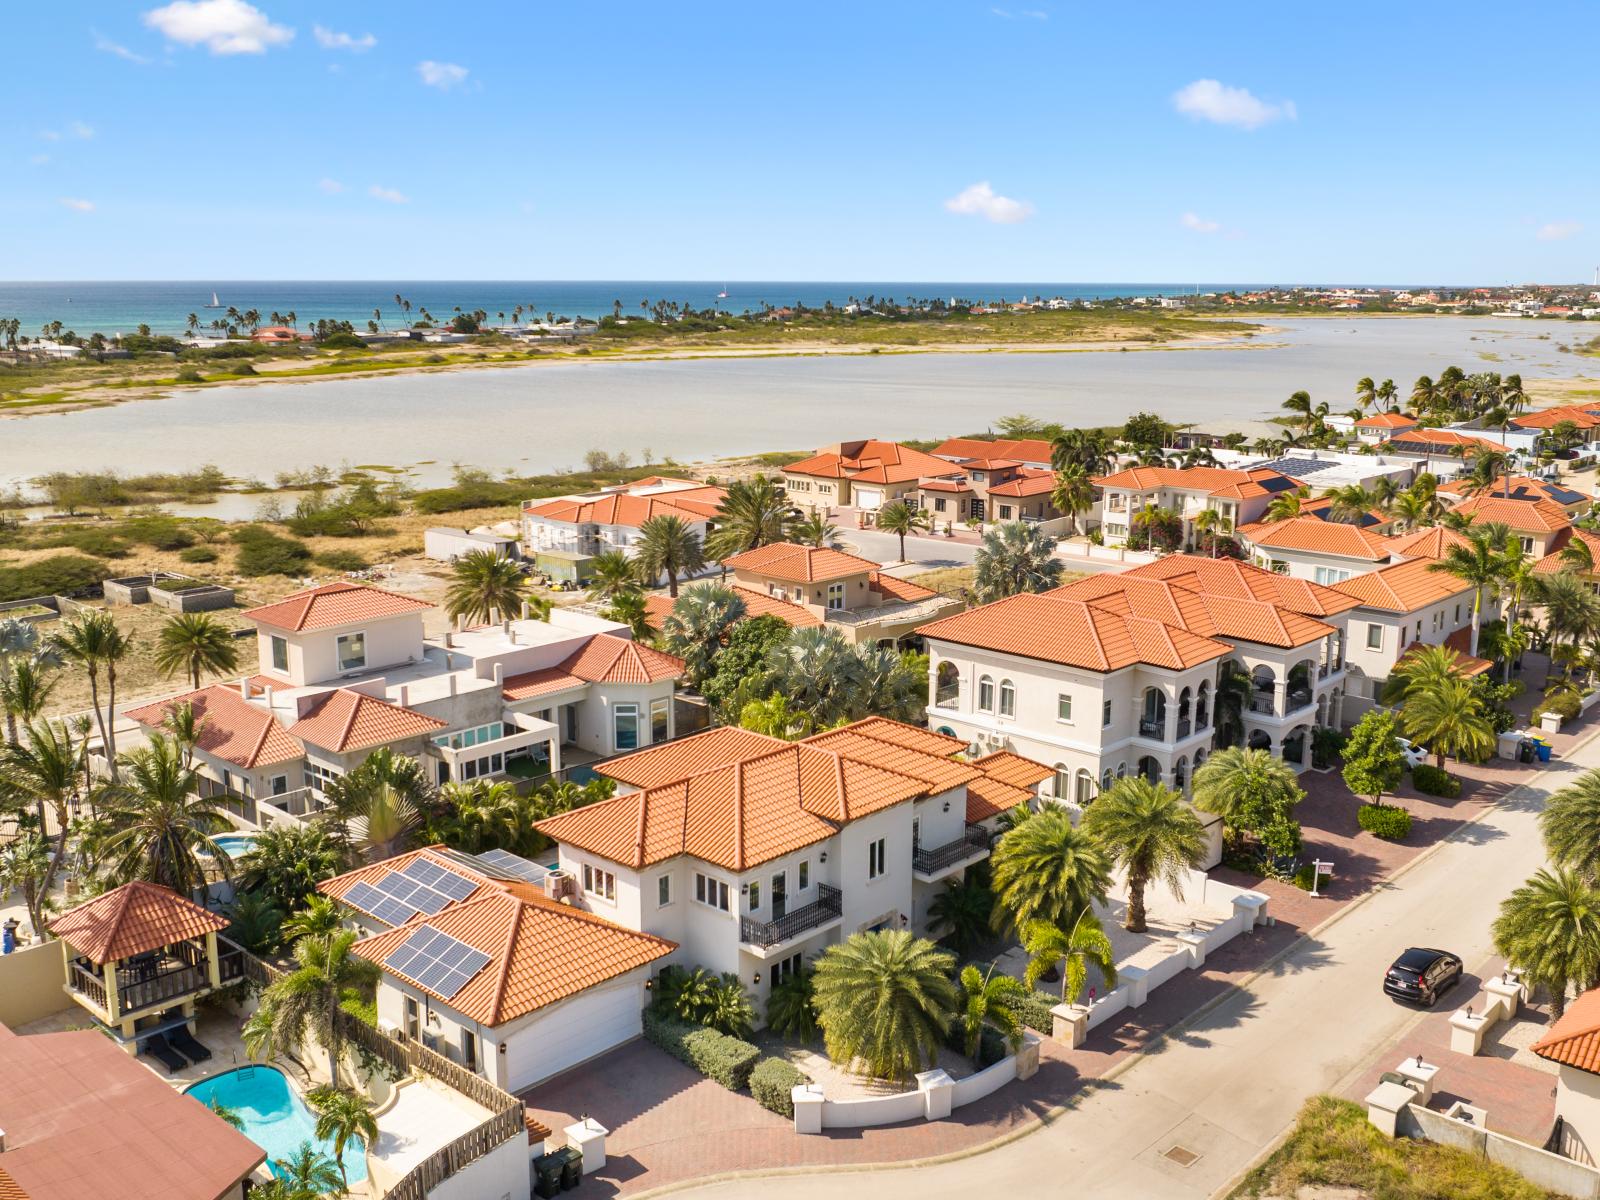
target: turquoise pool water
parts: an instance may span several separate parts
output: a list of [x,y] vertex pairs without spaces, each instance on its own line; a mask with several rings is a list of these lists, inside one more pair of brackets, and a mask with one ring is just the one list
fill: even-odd
[[[316,1138],[314,1117],[300,1096],[291,1089],[285,1076],[275,1067],[257,1066],[233,1070],[196,1083],[184,1091],[206,1105],[216,1103],[236,1111],[243,1121],[242,1133],[266,1152],[269,1161],[290,1158],[306,1140],[315,1143],[331,1158],[334,1150],[331,1141]],[[359,1143],[353,1141],[346,1146],[344,1167],[350,1183],[365,1180],[367,1176],[365,1156]]]
[[236,858],[250,851],[253,847],[257,834],[250,832],[219,834],[212,840],[231,858]]

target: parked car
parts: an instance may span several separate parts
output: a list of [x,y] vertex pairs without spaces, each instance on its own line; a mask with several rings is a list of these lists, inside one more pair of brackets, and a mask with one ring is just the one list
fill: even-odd
[[1428,752],[1417,746],[1408,739],[1401,737],[1396,738],[1400,745],[1409,769],[1427,763],[1429,756]]
[[1383,985],[1384,993],[1397,998],[1431,1007],[1443,993],[1460,981],[1463,975],[1463,963],[1457,956],[1439,949],[1413,947],[1404,951],[1387,970]]

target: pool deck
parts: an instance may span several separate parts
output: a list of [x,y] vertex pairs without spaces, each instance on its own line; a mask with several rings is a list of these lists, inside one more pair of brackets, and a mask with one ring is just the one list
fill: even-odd
[[425,1075],[416,1075],[397,1086],[393,1106],[379,1113],[379,1137],[369,1156],[369,1170],[373,1180],[386,1190],[434,1152],[482,1124],[492,1114],[446,1085]]

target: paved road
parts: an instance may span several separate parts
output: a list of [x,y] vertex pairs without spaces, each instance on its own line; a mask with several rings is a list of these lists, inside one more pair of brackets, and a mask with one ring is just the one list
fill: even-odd
[[[1582,768],[1600,765],[1600,740],[1548,770],[1542,789],[1522,789],[1400,879],[1352,910],[1253,984],[1046,1128],[985,1154],[925,1168],[792,1176],[711,1185],[686,1194],[718,1200],[760,1192],[764,1200],[858,1200],[926,1200],[930,1196],[1070,1194],[1075,1197],[1153,1200],[1205,1200],[1250,1163],[1289,1123],[1305,1098],[1344,1087],[1419,1016],[1387,999],[1379,990],[1382,973],[1397,951],[1409,945],[1443,945],[1476,964],[1493,954],[1487,929],[1501,899],[1543,863],[1535,820],[1545,794]],[[1175,1144],[1201,1155],[1186,1169],[1162,1157]],[[1471,997],[1457,993],[1446,1002],[1462,1005]]]

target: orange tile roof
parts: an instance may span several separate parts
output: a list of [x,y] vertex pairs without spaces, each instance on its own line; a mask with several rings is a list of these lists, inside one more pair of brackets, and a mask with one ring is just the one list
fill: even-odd
[[1323,617],[1347,611],[1354,606],[1347,598],[1326,586],[1276,573],[1238,561],[1179,554],[1166,556],[1122,573],[1123,577],[1163,579],[1203,593],[1261,600],[1304,615]]
[[502,680],[502,697],[508,701],[526,700],[586,686],[588,681],[560,667],[556,666],[510,676]]
[[0,1126],[6,1133],[6,1149],[0,1158],[14,1195],[34,1200],[210,1200],[239,1194],[239,1183],[266,1159],[264,1151],[193,1098],[184,1095],[101,1033],[93,1030],[19,1035],[0,1024]]
[[577,908],[548,900],[532,885],[507,882],[491,887],[438,913],[364,939],[353,947],[357,954],[379,964],[423,926],[443,932],[489,956],[489,962],[450,998],[406,978],[408,983],[433,996],[453,1010],[481,1024],[495,1028],[666,956],[678,948],[673,942],[627,928]]
[[1283,520],[1269,523],[1258,522],[1238,527],[1236,534],[1255,545],[1382,562],[1388,559],[1390,552],[1388,539],[1355,525],[1326,521],[1314,516],[1297,516]]
[[[1476,677],[1492,669],[1494,664],[1490,661],[1469,654],[1471,631],[1470,626],[1455,631],[1448,635],[1442,645],[1451,655],[1454,665],[1452,670],[1464,677]],[[1391,671],[1403,671],[1406,662],[1430,644],[1416,640],[1397,660]]]
[[1433,570],[1438,561],[1419,557],[1356,576],[1331,586],[1336,590],[1356,600],[1364,607],[1406,613],[1471,590],[1471,585],[1446,572]]
[[509,700],[522,700],[556,692],[588,683],[651,683],[681,676],[685,667],[682,659],[615,635],[600,634],[593,637],[561,663],[555,666],[511,676],[502,680],[502,695]]
[[302,717],[290,727],[289,733],[304,742],[328,751],[339,752],[380,746],[406,738],[433,733],[448,727],[446,722],[350,689],[339,688],[314,698]]
[[733,555],[723,561],[723,565],[736,571],[745,571],[791,582],[818,582],[843,578],[878,570],[876,562],[830,548],[811,547],[793,543],[774,543]]
[[[774,616],[795,628],[823,625],[823,619],[800,605],[753,589],[734,584],[729,587],[745,602],[747,618]],[[650,593],[645,598],[646,611],[651,625],[658,630],[673,610],[674,602],[670,597],[657,593]]]
[[1381,444],[1380,449],[1393,452],[1447,453],[1457,448],[1474,453],[1489,451],[1500,453],[1505,452],[1505,447],[1497,443],[1452,430],[1429,428],[1420,428],[1406,431]]
[[1465,534],[1439,526],[1416,530],[1402,535],[1392,536],[1389,540],[1391,553],[1409,558],[1443,559],[1451,546],[1469,546],[1471,541]]
[[1001,471],[1019,467],[1023,465],[1018,461],[1003,457],[981,457],[966,461],[962,465],[969,470],[988,471]]
[[242,615],[261,624],[294,632],[334,627],[430,609],[434,606],[428,601],[352,582],[335,582],[293,594],[281,600],[245,611]]
[[533,1113],[525,1108],[524,1113],[524,1122],[530,1143],[544,1141],[552,1136],[553,1130],[538,1120]]
[[1589,989],[1569,1004],[1561,1017],[1529,1048],[1536,1054],[1551,1061],[1600,1075],[1600,989]]
[[1169,623],[1208,638],[1232,638],[1285,648],[1303,645],[1329,635],[1334,629],[1318,619],[1266,599],[1214,592],[1197,579],[1160,580],[1106,576],[1086,578],[1057,591],[1084,600],[1092,599],[1104,608]]
[[190,704],[201,726],[196,748],[208,754],[244,768],[250,768],[296,760],[304,756],[304,748],[300,741],[287,732],[270,712],[244,699],[234,687],[219,684],[127,710],[123,715],[149,728],[159,728],[172,710],[184,703]]
[[1205,492],[1210,495],[1236,494],[1245,495],[1275,494],[1299,486],[1299,482],[1279,472],[1264,468],[1242,469],[1196,466],[1186,468],[1163,466],[1131,466],[1091,481],[1097,486],[1136,490],[1164,488]]
[[851,731],[931,755],[947,756],[965,751],[967,743],[961,738],[880,716],[870,716],[842,727],[841,731]]
[[125,959],[180,941],[227,929],[229,921],[162,886],[135,880],[119,886],[54,917],[49,923],[50,930],[98,965]]
[[0,1200],[31,1200],[4,1168],[0,1168]]
[[1389,412],[1367,416],[1357,421],[1356,426],[1360,428],[1377,429],[1407,429],[1415,427],[1418,423],[1416,418],[1400,413]]
[[596,764],[594,769],[601,774],[636,787],[647,788],[678,780],[769,751],[774,743],[770,736],[734,726],[718,726],[704,732],[656,746],[643,749]]
[[597,497],[577,497],[528,502],[522,507],[525,514],[560,523],[590,523],[637,528],[646,521],[659,516],[675,516],[688,523],[704,522],[716,515],[727,492],[720,488],[705,487],[692,490],[672,491],[640,496],[626,493],[618,493]]
[[860,762],[908,776],[923,783],[930,793],[943,792],[981,777],[983,773],[978,768],[950,757],[948,752],[930,754],[849,728],[816,734],[804,740],[805,744],[819,747]]
[[1008,785],[1026,789],[1034,786],[1053,775],[1053,769],[1009,751],[998,751],[974,760],[972,765],[991,778]]
[[1551,429],[1564,421],[1572,421],[1579,429],[1590,429],[1600,424],[1600,414],[1579,405],[1571,405],[1545,409],[1512,417],[1510,424],[1522,428]]
[[1011,785],[991,776],[983,776],[967,785],[966,822],[976,824],[998,815],[1030,800],[1033,794],[1029,789]]
[[893,442],[866,440],[820,451],[812,457],[783,467],[783,473],[825,478],[847,478],[866,483],[897,483],[912,482],[924,475],[935,475],[948,471],[949,462]]
[[1551,532],[1570,526],[1571,520],[1563,508],[1547,499],[1529,500],[1510,499],[1484,494],[1479,494],[1454,506],[1452,511],[1472,516],[1475,523],[1501,523],[1518,532]]
[[1600,568],[1600,535],[1575,527],[1558,532],[1551,542],[1550,552],[1534,566],[1535,573],[1549,574],[1569,569],[1568,564],[1563,560],[1561,552],[1576,538],[1588,547],[1592,560]]
[[994,496],[1024,498],[1039,495],[1048,495],[1054,490],[1056,481],[1053,473],[1046,471],[1033,471],[1024,469],[1024,473],[1012,480],[989,489],[989,495]]
[[[1566,484],[1524,476],[1502,476],[1494,480],[1491,486],[1472,493],[1522,500],[1546,499],[1563,507],[1569,505],[1578,506],[1594,500],[1593,495]],[[1456,478],[1437,485],[1437,491],[1444,494],[1466,496],[1473,485],[1470,478]]]
[[1052,447],[1049,441],[1042,439],[1000,439],[991,441],[983,439],[959,437],[948,439],[932,450],[932,454],[939,457],[967,460],[995,456],[1027,463],[1046,464],[1052,462]]
[[869,589],[878,593],[888,600],[910,602],[930,599],[940,594],[936,590],[880,571],[873,571],[868,578]]
[[969,493],[975,490],[970,481],[964,476],[953,478],[943,476],[936,478],[920,479],[919,488],[925,491],[941,491],[960,494]]

